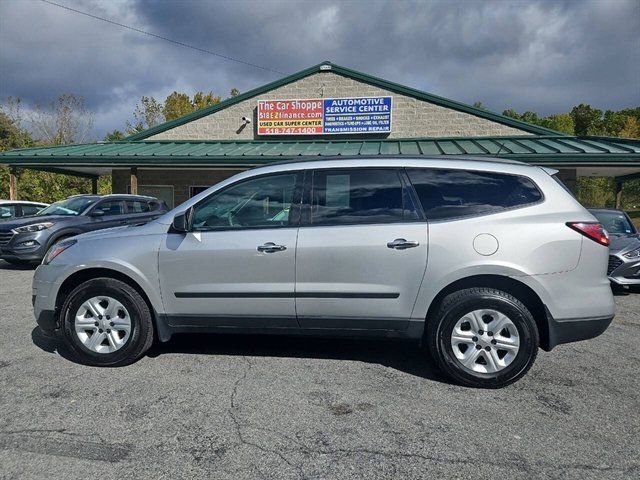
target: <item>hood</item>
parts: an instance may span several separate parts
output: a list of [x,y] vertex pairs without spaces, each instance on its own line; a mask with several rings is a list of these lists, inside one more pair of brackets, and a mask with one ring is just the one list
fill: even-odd
[[58,215],[44,215],[40,216],[33,216],[23,217],[11,220],[0,222],[0,230],[5,231],[13,229],[18,227],[48,222],[57,222],[62,220],[66,220],[75,217],[70,216]]
[[78,241],[88,241],[96,239],[119,238],[123,237],[151,235],[167,233],[168,227],[156,221],[152,221],[148,223],[139,225],[130,225],[98,230],[82,234],[75,237]]
[[610,249],[611,253],[622,254],[636,249],[640,247],[640,234],[609,234],[610,238]]

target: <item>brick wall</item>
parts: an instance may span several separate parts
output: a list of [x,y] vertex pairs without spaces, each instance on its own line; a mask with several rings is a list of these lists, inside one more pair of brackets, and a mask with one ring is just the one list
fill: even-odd
[[[367,138],[396,138],[419,137],[516,135],[528,134],[523,131],[482,118],[398,94],[329,72],[320,72],[310,76],[196,120],[150,137],[148,139],[185,140],[233,140],[268,139],[256,136],[256,114],[258,100],[319,98],[326,97],[393,96],[392,134],[372,135]],[[252,123],[241,129],[242,117],[253,118]],[[324,137],[347,139],[350,135],[334,135]],[[361,134],[350,138],[364,138]],[[322,138],[322,135],[309,138]],[[305,137],[296,136],[299,140]]]
[[[148,169],[138,169],[138,183],[139,187],[144,185],[163,186],[174,186],[174,207],[185,201],[189,198],[189,186],[211,186],[245,169],[225,170],[216,170],[166,169],[162,170]],[[130,184],[130,171],[128,170],[114,170],[112,176],[112,183],[113,193],[128,193],[128,188]]]

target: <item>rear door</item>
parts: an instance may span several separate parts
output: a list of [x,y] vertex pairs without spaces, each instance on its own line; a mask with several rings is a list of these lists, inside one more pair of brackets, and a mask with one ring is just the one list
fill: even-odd
[[299,232],[296,260],[296,308],[300,326],[312,328],[382,329],[399,330],[406,329],[426,267],[427,257],[427,224],[423,219],[404,174],[400,169],[362,168],[356,169],[315,170],[305,193],[307,199]]
[[138,199],[135,198],[131,199],[127,199],[125,202],[127,210],[127,223],[132,224],[144,223],[154,219],[161,215],[163,212],[160,207],[159,202],[142,198]]

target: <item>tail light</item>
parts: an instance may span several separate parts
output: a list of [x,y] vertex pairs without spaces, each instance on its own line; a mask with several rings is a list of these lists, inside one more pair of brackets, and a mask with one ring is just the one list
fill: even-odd
[[567,222],[566,225],[579,233],[604,246],[609,246],[610,242],[608,234],[601,224],[596,222]]

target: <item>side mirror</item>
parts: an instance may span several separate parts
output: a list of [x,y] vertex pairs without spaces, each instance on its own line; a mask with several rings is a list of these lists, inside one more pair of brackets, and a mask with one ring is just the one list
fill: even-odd
[[94,210],[88,214],[90,215],[88,216],[93,217],[102,217],[104,216],[104,212],[101,210]]
[[189,209],[175,216],[172,225],[172,231],[180,233],[188,233],[191,229],[191,223],[192,209]]

